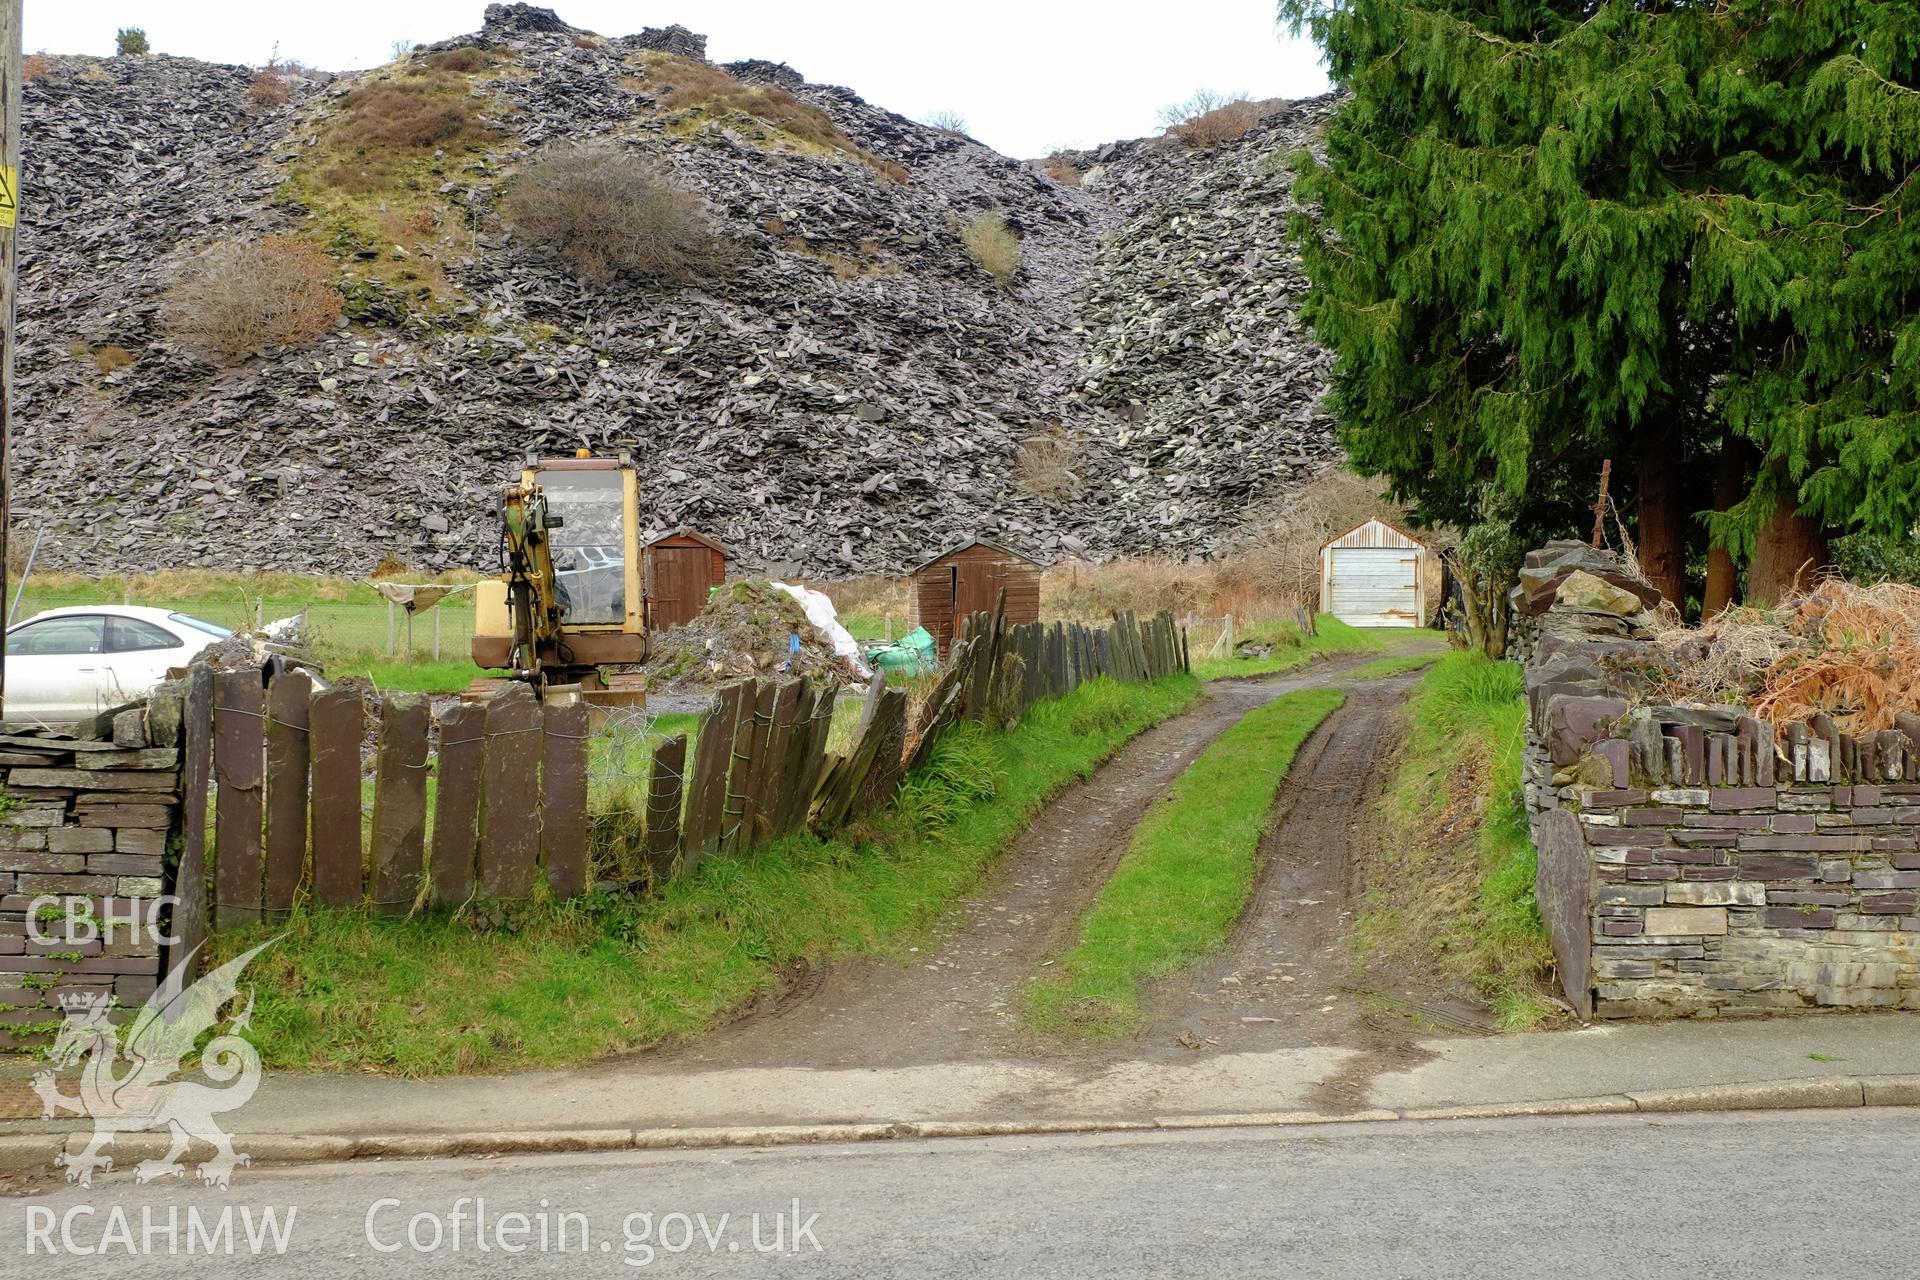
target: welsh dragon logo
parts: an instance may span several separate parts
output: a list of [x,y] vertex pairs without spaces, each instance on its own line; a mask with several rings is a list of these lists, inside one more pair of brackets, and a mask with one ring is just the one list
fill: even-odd
[[[215,1122],[215,1114],[242,1106],[255,1094],[262,1073],[258,1051],[243,1037],[252,1012],[252,1000],[207,1042],[200,1054],[200,1072],[215,1082],[234,1081],[218,1089],[195,1081],[173,1079],[203,1033],[215,1027],[223,1007],[238,994],[238,975],[271,939],[186,986],[182,981],[192,955],[171,971],[129,1023],[123,1038],[109,1019],[110,997],[91,993],[61,998],[66,1017],[48,1056],[54,1066],[35,1075],[32,1085],[43,1101],[45,1119],[62,1109],[94,1120],[91,1143],[78,1155],[62,1153],[55,1162],[67,1168],[67,1180],[89,1187],[94,1170],[111,1170],[113,1158],[100,1152],[120,1133],[170,1129],[172,1146],[163,1158],[140,1161],[134,1175],[139,1183],[185,1172],[180,1158],[196,1138],[214,1148],[215,1154],[197,1167],[200,1179],[211,1186],[228,1187],[235,1167],[251,1161],[234,1150],[230,1136]],[[77,1098],[60,1093],[54,1072],[84,1060]]]

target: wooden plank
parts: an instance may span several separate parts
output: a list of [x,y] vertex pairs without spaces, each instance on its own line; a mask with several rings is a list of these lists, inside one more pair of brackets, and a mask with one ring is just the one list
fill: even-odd
[[726,795],[726,781],[735,731],[743,702],[751,685],[741,681],[720,688],[712,705],[704,712],[698,729],[694,765],[687,785],[690,787],[682,837],[684,861],[683,872],[690,869],[698,860],[718,847]]
[[[851,815],[855,801],[875,762],[885,731],[882,708],[892,715],[891,706],[896,699],[905,700],[904,691],[885,689],[881,683],[876,682],[864,707],[855,742],[833,781],[830,791],[822,798],[818,824],[821,830],[834,828]],[[949,699],[956,702],[965,695],[957,687]]]
[[191,982],[202,968],[198,951],[207,936],[209,920],[206,867],[207,798],[212,766],[213,673],[208,667],[194,667],[187,678],[182,717],[182,849],[171,892],[174,897],[170,932],[174,940],[167,949],[166,969],[181,969],[182,982]]
[[308,715],[313,683],[305,670],[291,669],[273,676],[266,698],[266,839],[262,907],[267,920],[283,919],[294,904],[305,871],[308,839],[310,765]]
[[363,895],[361,749],[365,728],[365,708],[358,688],[336,686],[314,696],[309,708],[311,771],[310,821],[313,864],[312,884],[315,901],[323,905],[341,907],[358,905]]
[[584,702],[550,704],[544,708],[544,764],[541,785],[541,847],[548,885],[555,896],[563,899],[586,893],[590,877],[587,831],[589,706]]
[[371,834],[372,900],[376,911],[390,915],[409,914],[418,899],[424,859],[427,761],[430,714],[427,699],[415,695],[389,694],[381,709]]
[[776,838],[789,834],[797,828],[804,798],[799,794],[803,783],[802,768],[821,690],[810,681],[799,681],[789,723],[778,734],[771,760],[773,801],[769,819],[769,833]]
[[682,797],[683,793],[687,737],[680,733],[656,745],[651,758],[647,795],[645,852],[651,887],[658,888],[671,876],[680,850]]
[[858,817],[884,806],[893,796],[902,775],[908,720],[908,696],[904,690],[890,689],[884,693],[876,711],[873,730],[877,743],[868,768],[855,791],[849,815]]
[[215,821],[215,926],[223,931],[255,923],[261,919],[263,875],[262,854],[265,692],[258,669],[217,673],[214,679],[214,770],[217,786]]
[[479,854],[479,891],[484,898],[512,901],[526,899],[532,888],[540,844],[539,767],[542,754],[542,716],[539,702],[529,687],[516,683],[486,705],[486,761]]
[[771,717],[771,706],[775,691],[773,681],[755,680],[743,691],[739,718],[736,723],[731,746],[725,803],[722,814],[720,848],[728,854],[740,851],[747,834],[745,823],[749,806],[748,791],[755,754],[763,740]]
[[802,684],[799,680],[766,681],[759,697],[755,715],[765,712],[765,725],[757,723],[746,791],[746,806],[743,816],[742,848],[749,848],[765,842],[773,833],[774,815],[779,803],[780,765],[777,761],[785,751]]
[[432,902],[441,907],[454,907],[469,901],[474,892],[477,840],[477,820],[485,761],[485,705],[464,703],[449,708],[441,720],[430,874]]
[[837,698],[837,688],[830,684],[816,700],[802,752],[799,770],[799,781],[794,792],[795,811],[792,821],[795,830],[806,827],[811,820],[815,800],[828,773],[830,759],[827,748],[831,735],[832,721]]

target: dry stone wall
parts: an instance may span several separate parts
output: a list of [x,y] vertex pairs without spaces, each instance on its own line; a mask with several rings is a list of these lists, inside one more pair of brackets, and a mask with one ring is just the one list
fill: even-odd
[[1580,569],[1594,582],[1626,577],[1606,558],[1564,544],[1530,556],[1531,604],[1538,609],[1527,661],[1526,797],[1538,856],[1537,897],[1552,938],[1565,996],[1584,1017],[1693,1016],[1808,1008],[1920,1008],[1920,719],[1905,718],[1902,729],[1855,740],[1821,718],[1778,731],[1734,707],[1647,704],[1636,679],[1655,658],[1622,598],[1601,609],[1599,591],[1564,585]]
[[154,991],[160,973],[162,937],[171,920],[163,894],[167,873],[169,835],[179,802],[179,701],[162,698],[84,727],[79,737],[27,725],[0,725],[0,766],[4,766],[5,813],[0,813],[0,1048],[44,1040],[47,1025],[61,1021],[61,997],[107,993],[122,1007],[137,1007]]

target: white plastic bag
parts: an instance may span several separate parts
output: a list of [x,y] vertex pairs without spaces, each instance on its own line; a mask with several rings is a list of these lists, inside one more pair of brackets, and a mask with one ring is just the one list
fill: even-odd
[[789,594],[800,603],[810,622],[827,636],[836,656],[847,659],[862,679],[870,678],[872,673],[857,642],[839,622],[835,608],[830,598],[824,594],[798,585],[773,581],[772,586]]

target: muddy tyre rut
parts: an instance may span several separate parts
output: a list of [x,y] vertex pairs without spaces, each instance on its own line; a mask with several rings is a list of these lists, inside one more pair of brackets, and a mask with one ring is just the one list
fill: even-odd
[[1355,866],[1367,840],[1378,838],[1375,816],[1388,776],[1382,765],[1396,750],[1400,707],[1416,676],[1349,683],[1344,704],[1320,726],[1298,753],[1276,800],[1274,815],[1262,839],[1256,885],[1224,952],[1151,988],[1145,999],[1148,1027],[1136,1045],[1136,1058],[1167,1061],[1196,1053],[1242,1053],[1337,1043],[1362,1052],[1319,1101],[1330,1110],[1350,1109],[1373,1073],[1418,1062],[1410,1023],[1366,998],[1348,935],[1359,903]]
[[941,930],[905,963],[882,958],[846,957],[806,976],[801,999],[786,993],[690,1046],[649,1056],[685,1067],[889,1067],[1057,1054],[1020,1027],[1019,1002],[1022,986],[1036,968],[1069,941],[1082,913],[1116,865],[1142,815],[1200,753],[1248,711],[1290,691],[1338,684],[1361,659],[1326,663],[1296,676],[1214,683],[1201,705],[1136,737],[1088,780],[1061,793],[997,861],[980,886],[951,911]]

